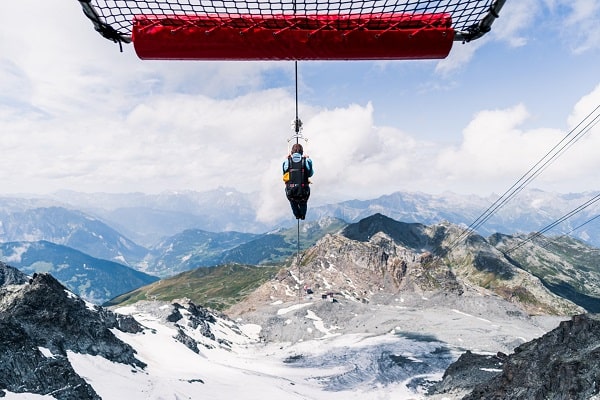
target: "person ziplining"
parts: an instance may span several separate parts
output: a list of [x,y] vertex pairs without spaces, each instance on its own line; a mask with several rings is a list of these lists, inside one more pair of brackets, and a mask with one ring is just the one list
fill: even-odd
[[[506,0],[457,0],[453,1],[423,0],[408,1],[396,0],[330,0],[302,2],[295,0],[161,0],[124,0],[116,1],[94,0],[78,0],[84,14],[103,37],[118,44],[122,52],[124,44],[132,43],[138,58],[145,60],[294,60],[296,65],[298,60],[405,60],[442,59],[448,56],[455,42],[467,43],[480,38],[490,31]],[[296,66],[296,97],[295,144],[283,166],[284,177],[287,172],[286,194],[298,223],[298,266],[300,250],[300,221],[306,217],[307,202],[310,195],[309,178],[313,173],[312,163],[299,143],[301,122],[298,117],[297,72]]]
[[[138,58],[149,60],[294,60],[296,67],[296,145],[300,136],[301,123],[298,118],[297,73],[297,60],[397,60],[442,59],[448,56],[454,42],[468,43],[488,33],[507,0],[458,0],[454,1],[418,0],[409,2],[398,0],[377,0],[368,2],[356,0],[330,0],[303,2],[295,0],[243,0],[221,1],[165,0],[158,3],[152,0],[123,0],[119,1],[77,0],[97,31],[105,38],[119,44],[132,43]],[[286,194],[296,218],[302,221],[306,216],[307,201],[310,195],[308,179],[313,173],[311,160],[304,155],[301,146],[292,151],[284,164],[283,172],[288,174]]]
[[[294,135],[287,141],[296,140],[290,151],[288,146],[288,155],[282,166],[283,180],[285,184],[285,192],[293,213],[298,222],[298,233],[299,231],[299,221],[305,219],[307,210],[307,203],[310,196],[310,178],[314,173],[312,162],[309,156],[304,154],[304,148],[299,142],[300,139],[307,140],[301,132],[303,124],[299,117],[298,84],[298,62],[295,60],[295,120],[293,121]],[[299,242],[299,232],[298,234],[298,244]]]
[[301,220],[305,220],[307,209],[307,203],[310,196],[310,178],[314,173],[312,162],[308,155],[304,155],[303,145],[296,143],[292,147],[291,152],[283,163],[282,167],[283,173],[283,179],[285,183],[285,190],[286,196],[290,203],[291,208],[296,219]]

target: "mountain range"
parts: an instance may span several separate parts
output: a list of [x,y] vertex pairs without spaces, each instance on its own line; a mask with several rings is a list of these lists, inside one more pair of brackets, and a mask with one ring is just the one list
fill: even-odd
[[113,261],[93,257],[69,247],[52,243],[47,241],[37,241],[35,242],[16,242],[0,243],[0,258],[23,272],[31,275],[37,272],[45,272],[50,273],[73,292],[92,303],[101,304],[118,295],[157,281],[158,278],[133,269]]
[[462,228],[447,222],[433,225],[399,222],[377,213],[356,223],[347,225],[337,231],[325,233],[315,244],[302,252],[300,258],[294,257],[274,268],[236,264],[194,269],[137,289],[112,300],[110,304],[131,303],[141,300],[171,300],[178,297],[186,297],[196,302],[233,313],[240,307],[255,308],[279,298],[289,302],[309,289],[314,296],[326,295],[339,296],[368,304],[373,298],[392,297],[406,290],[410,292],[438,290],[459,294],[463,293],[465,284],[478,290],[491,292],[522,307],[527,313],[569,315],[584,309],[593,312],[600,310],[600,269],[597,264],[599,250],[574,239],[569,240],[540,238],[540,242],[531,242],[527,248],[507,254],[505,250],[517,243],[522,243],[525,237],[496,234],[486,238],[473,233],[462,243],[455,242],[463,232]]
[[490,241],[473,234],[463,246],[449,246],[462,229],[450,224],[427,225],[402,223],[377,214],[324,237],[293,263],[270,278],[225,313],[214,312],[186,299],[165,302],[154,299],[108,310],[83,301],[45,272],[30,277],[0,262],[0,397],[37,394],[37,398],[67,400],[191,398],[381,399],[532,399],[541,398],[587,400],[598,397],[600,333],[597,315],[549,316],[546,312],[579,313],[582,309],[548,291],[543,284],[510,262]]
[[[25,217],[35,209],[56,207],[81,212],[90,217],[101,221],[145,248],[151,247],[168,237],[178,234],[187,229],[200,229],[211,232],[234,231],[261,234],[283,227],[291,227],[296,224],[292,217],[286,217],[267,224],[257,218],[257,196],[239,192],[231,188],[220,188],[204,192],[167,192],[159,194],[130,193],[126,194],[86,193],[63,191],[46,196],[10,197],[0,198],[0,222],[16,214],[22,219],[15,223],[28,222],[42,226],[42,216]],[[485,196],[463,195],[448,192],[434,195],[422,193],[397,192],[367,200],[351,200],[333,204],[309,204],[308,220],[317,221],[325,217],[333,217],[351,223],[380,212],[398,221],[432,224],[446,221],[459,225],[470,225],[498,199],[498,195]],[[498,232],[507,234],[537,232],[587,202],[595,193],[578,193],[562,194],[530,189],[525,189],[498,210],[476,231],[484,236]],[[574,230],[568,234],[600,248],[600,225],[591,223],[580,226],[600,213],[600,204],[593,203],[550,231],[547,235],[558,235]],[[0,226],[0,241],[28,241],[33,239],[24,236],[28,230],[3,233]],[[50,240],[46,237],[38,237],[34,240]],[[43,234],[46,228],[40,228]]]
[[31,201],[19,201],[15,203],[14,198],[9,201],[0,201],[0,223],[0,242],[33,242],[43,240],[75,249],[95,257],[119,262],[128,265],[138,262],[147,255],[148,250],[129,239],[96,217],[77,210],[54,206],[24,208],[23,204],[31,203]]
[[[129,281],[135,269],[153,276],[167,277],[197,268],[235,262],[244,265],[280,265],[297,252],[296,227],[275,229],[262,234],[231,231],[211,232],[199,229],[188,229],[163,239],[148,248],[138,245],[110,226],[102,217],[50,204],[59,200],[39,199],[2,199],[0,238],[10,246],[34,248],[47,241],[65,247],[55,247],[45,257],[43,252],[30,252],[25,263],[19,262],[18,266],[29,272],[47,270],[48,265],[72,265],[54,262],[56,258],[69,259],[68,253],[74,249],[98,260],[88,261],[64,270],[60,279],[74,291],[90,301],[100,303],[115,295],[134,289],[135,284],[142,285],[148,281]],[[591,310],[595,310],[598,293],[591,292],[584,282],[597,282],[578,266],[589,265],[597,254],[590,250],[585,243],[574,240],[572,249],[553,254],[553,247],[539,245],[537,260],[543,260],[548,253],[567,262],[559,268],[549,262],[530,271],[550,289]],[[447,195],[434,201],[424,195],[399,193],[366,202],[355,201],[327,207],[344,211],[347,217],[350,209],[355,210],[352,219],[367,211],[384,210],[389,214],[400,213],[407,218],[435,219],[450,216],[438,210],[454,208],[467,215],[469,201],[459,196]],[[207,211],[217,195],[226,196],[228,201],[217,202],[217,208],[242,204],[247,200],[234,191],[226,191],[222,189],[199,201],[201,194],[189,193],[149,197],[141,194],[93,196],[71,193],[67,196],[71,202],[78,201],[89,210],[93,209],[93,199],[100,199],[106,202],[106,208],[124,212],[137,201],[146,207],[163,207],[163,211],[186,213],[197,209],[199,203]],[[537,191],[526,192],[528,208],[522,203],[520,211],[514,213],[513,220],[520,221],[519,215],[537,215],[532,209],[539,210],[545,203],[551,203],[555,213],[580,200],[584,195],[559,196]],[[325,235],[342,229],[347,223],[334,217],[324,217],[315,221],[302,222],[300,250],[309,248]],[[100,260],[108,260],[131,268],[123,277],[113,280],[131,283],[130,287],[109,287],[110,280],[96,282],[96,278],[102,276],[102,272],[88,273],[98,264]],[[577,260],[572,256],[580,245],[587,249],[582,254],[590,254],[588,260]],[[579,276],[565,280],[562,271],[566,269],[577,269]],[[5,248],[4,260],[15,255],[9,248]],[[521,240],[526,236],[504,235],[509,240]],[[558,236],[550,240],[569,241],[570,236]],[[220,218],[217,211],[213,217],[214,222]],[[156,213],[145,214],[148,221]],[[518,251],[512,261],[519,260]],[[495,234],[498,241],[503,234]],[[312,210],[316,215],[320,207]],[[473,206],[469,212],[474,215]],[[60,257],[56,254],[65,251]]]

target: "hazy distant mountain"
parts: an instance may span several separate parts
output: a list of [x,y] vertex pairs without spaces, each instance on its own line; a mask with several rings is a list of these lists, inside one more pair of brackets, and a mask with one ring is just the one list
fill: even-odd
[[223,262],[234,262],[258,265],[265,264],[280,264],[284,262],[292,256],[297,253],[299,247],[301,251],[310,247],[327,234],[337,232],[348,224],[336,218],[325,217],[318,221],[308,221],[301,224],[300,231],[300,242],[298,244],[298,231],[297,227],[270,232],[238,246],[226,252],[223,256]]
[[[157,195],[133,194],[84,194],[73,192],[61,192],[52,198],[32,199],[0,198],[0,242],[44,240],[73,248],[96,258],[115,261],[154,275],[165,277],[198,267],[230,262],[253,264],[283,263],[297,251],[296,227],[282,224],[271,230],[255,222],[253,196],[239,193],[232,189],[222,188],[207,192],[166,193]],[[398,221],[419,223],[430,225],[446,221],[464,226],[472,223],[495,199],[445,193],[437,196],[415,193],[395,193],[368,201],[351,201],[320,207],[311,207],[309,219],[301,223],[300,250],[313,245],[322,236],[340,229],[345,221],[356,222],[377,212]],[[500,232],[504,234],[526,233],[539,230],[589,199],[585,193],[562,195],[529,189],[510,202],[478,230],[484,236]],[[586,242],[600,247],[600,225],[591,223],[584,225],[572,233]],[[585,210],[557,227],[563,231],[574,228],[600,213],[599,204]],[[137,244],[121,232],[128,232],[146,242],[160,238],[150,250]],[[544,281],[548,287],[565,294],[573,291],[563,283],[559,284],[555,281]],[[319,226],[325,221],[338,221],[328,227]],[[68,201],[68,207],[73,208],[78,204],[84,212],[64,207]],[[583,296],[568,295],[578,297],[578,302],[585,301]],[[560,232],[549,231],[545,234],[551,236]],[[589,295],[577,288],[576,293]],[[48,206],[54,203],[64,206]]]
[[91,194],[68,191],[56,192],[53,197],[57,201],[99,216],[117,229],[146,247],[153,245],[166,237],[174,235],[188,229],[200,229],[212,232],[235,231],[254,233],[264,233],[272,228],[256,220],[257,197],[252,194],[241,193],[231,188],[222,187],[217,189],[203,192],[190,191],[174,192],[166,192],[158,194],[129,193],[121,194],[95,193]]
[[[311,208],[310,218],[318,218],[324,215],[336,217],[349,222],[354,222],[378,212],[399,221],[432,224],[447,221],[455,224],[470,225],[485,212],[497,200],[498,196],[481,197],[472,195],[460,195],[452,193],[444,193],[437,195],[397,192],[374,199],[361,201],[355,200]],[[498,232],[502,233],[537,232],[588,201],[596,193],[559,194],[530,189],[521,192],[513,199],[502,207],[488,220],[478,228],[478,233],[485,236]],[[596,203],[578,213],[545,235],[557,235],[568,232],[600,214],[600,203]],[[600,248],[600,224],[585,224],[570,234],[578,238]]]
[[[282,264],[298,251],[298,237],[297,226],[292,229],[281,229],[261,235],[236,232],[226,232],[216,233],[195,229],[186,231],[165,239],[152,249],[153,258],[147,262],[148,266],[145,271],[151,274],[164,277],[201,267],[213,266],[226,263],[234,263],[255,265],[276,264]],[[320,221],[308,222],[302,224],[300,235],[300,249],[303,250],[311,246],[328,233],[337,231],[347,224],[343,221],[332,218],[324,218]]]
[[189,229],[162,241],[151,249],[155,256],[147,271],[161,276],[168,276],[196,268],[216,265],[223,262],[224,254],[228,251],[247,242],[251,241],[261,235],[235,232],[223,232],[217,233],[209,232],[198,229]]
[[43,207],[27,209],[15,212],[4,212],[0,217],[0,242],[29,241],[36,241],[45,240],[50,242],[67,246],[98,258],[117,261],[123,264],[132,265],[142,260],[147,254],[148,250],[130,240],[97,218],[79,211],[58,207]]
[[100,304],[120,294],[125,293],[158,280],[158,278],[138,271],[118,263],[92,257],[81,252],[68,247],[51,243],[47,241],[38,241],[36,242],[9,242],[0,244],[0,260],[17,268],[30,275],[36,272],[49,272],[72,291],[87,300],[96,304]]
[[[229,188],[221,188],[207,192],[184,192],[155,195],[129,195],[120,200],[119,195],[104,196],[88,195],[86,200],[81,196],[64,196],[62,200],[68,198],[75,207],[78,201],[91,205],[95,202],[99,210],[101,204],[126,204],[102,214],[103,218],[127,226],[134,236],[144,232],[162,232],[162,236],[168,236],[188,228],[196,228],[216,232],[231,230],[243,232],[262,233],[272,228],[257,222],[255,216],[256,203],[252,194],[243,194]],[[311,220],[318,220],[325,216],[338,218],[348,222],[356,222],[375,213],[381,213],[399,221],[430,224],[446,221],[456,224],[471,224],[494,203],[498,196],[492,195],[484,197],[472,195],[461,195],[447,192],[435,195],[420,193],[398,192],[367,200],[351,200],[335,204],[318,206],[313,204],[307,216]],[[486,236],[495,233],[535,232],[553,222],[590,199],[593,194],[589,193],[561,194],[527,189],[522,191],[479,228],[479,233]],[[594,204],[566,221],[547,235],[566,233],[600,213],[600,204]],[[571,233],[576,237],[600,247],[600,225],[588,224]],[[169,233],[163,231],[168,224],[159,225],[150,221],[157,221],[151,214],[159,211],[173,213],[176,221],[178,212],[182,223],[173,227]],[[145,206],[132,213],[131,209],[117,210],[126,207],[140,207]],[[182,214],[187,215],[188,225],[181,229],[185,220]],[[145,221],[148,225],[141,229],[140,221]],[[283,219],[275,225],[284,224]],[[136,216],[130,219],[126,215]]]
[[[30,199],[0,198],[0,221],[4,222],[14,214],[37,208],[53,206],[80,210],[107,223],[127,237],[146,247],[154,245],[165,238],[175,235],[187,229],[199,229],[212,232],[236,231],[260,234],[282,227],[290,227],[289,218],[275,222],[271,227],[256,221],[257,197],[252,194],[241,193],[232,188],[220,188],[204,192],[168,192],[152,195],[140,193],[115,194],[66,192],[59,192],[50,197]],[[399,221],[433,224],[445,221],[460,225],[470,225],[491,206],[498,196],[493,195],[485,197],[447,193],[433,195],[421,193],[398,192],[367,200],[352,200],[339,203],[319,206],[312,202],[307,218],[312,221],[317,221],[324,217],[333,217],[349,222],[356,222],[375,213],[381,213]],[[522,191],[479,228],[478,232],[483,235],[490,235],[497,232],[509,234],[535,232],[545,227],[586,202],[592,197],[592,193],[560,194],[531,189]],[[558,235],[576,228],[600,213],[600,203],[595,203],[550,231],[546,235]],[[600,248],[600,224],[589,223],[575,230],[570,234]],[[0,233],[0,240],[30,240],[25,238],[3,238]]]

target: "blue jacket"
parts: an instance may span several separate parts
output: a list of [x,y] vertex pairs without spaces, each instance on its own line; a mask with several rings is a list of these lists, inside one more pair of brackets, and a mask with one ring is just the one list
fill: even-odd
[[[306,158],[305,162],[305,166],[308,173],[308,177],[309,177],[313,176],[314,170],[313,171],[312,161],[310,158]],[[290,156],[292,157],[292,161],[297,162],[301,161],[302,155],[299,153],[294,153]],[[282,165],[283,171],[283,175],[288,169],[288,159],[286,158]]]

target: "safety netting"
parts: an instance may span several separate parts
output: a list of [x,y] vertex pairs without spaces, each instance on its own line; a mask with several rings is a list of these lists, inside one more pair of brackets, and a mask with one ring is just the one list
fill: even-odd
[[97,31],[106,38],[118,43],[133,43],[137,55],[143,59],[244,60],[315,60],[376,59],[437,59],[447,57],[454,41],[468,42],[482,36],[490,30],[506,0],[303,0],[78,0]]

